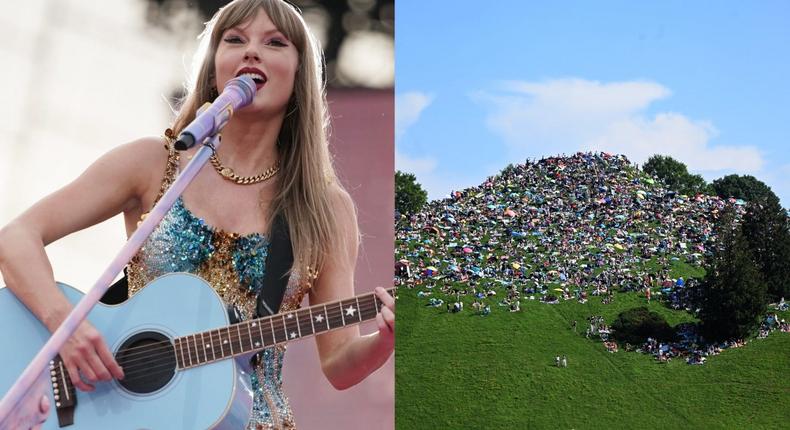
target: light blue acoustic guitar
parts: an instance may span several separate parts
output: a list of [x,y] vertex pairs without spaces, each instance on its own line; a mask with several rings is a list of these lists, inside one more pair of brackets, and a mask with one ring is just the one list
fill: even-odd
[[[375,318],[381,302],[371,293],[339,301],[230,325],[227,309],[215,291],[201,278],[183,272],[161,276],[122,304],[109,306],[98,303],[87,318],[100,331],[124,372],[125,379],[97,383],[94,392],[84,392],[75,390],[58,356],[51,363],[51,414],[42,428],[99,429],[242,429],[250,417],[253,394],[249,385],[250,357],[263,348]],[[0,396],[6,392],[50,336],[49,332],[6,287],[0,293]],[[75,304],[84,294],[64,284],[58,284],[69,300]]]

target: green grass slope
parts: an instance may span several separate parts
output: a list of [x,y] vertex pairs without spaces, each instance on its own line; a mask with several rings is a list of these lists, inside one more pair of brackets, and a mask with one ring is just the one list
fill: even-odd
[[[427,298],[416,298],[417,288],[399,290],[396,356],[396,429],[577,428],[790,428],[790,333],[773,332],[767,339],[752,340],[745,347],[726,350],[702,366],[692,366],[679,359],[663,365],[649,355],[622,351],[609,354],[601,342],[584,338],[586,318],[591,315],[603,315],[609,324],[620,311],[645,304],[645,298],[634,293],[617,294],[614,303],[603,306],[597,296],[584,305],[572,300],[552,306],[529,300],[519,313],[511,313],[497,307],[488,317],[476,316],[467,302],[463,313],[449,314],[442,308],[426,307]],[[688,313],[669,309],[654,301],[649,308],[664,315],[671,325],[692,320]],[[568,368],[554,367],[555,355],[568,355]],[[573,319],[578,321],[577,334],[569,326]],[[786,312],[779,317],[790,318],[790,313]]]
[[[676,195],[631,165],[624,157],[601,154],[580,154],[511,166],[485,184],[466,190],[456,198],[431,202],[422,213],[398,220],[395,257],[411,267],[411,275],[398,274],[399,290],[396,350],[396,429],[516,429],[679,428],[701,429],[790,428],[790,334],[774,331],[765,339],[751,339],[747,345],[709,357],[705,365],[688,365],[683,358],[660,364],[652,355],[623,351],[610,354],[600,340],[584,338],[588,317],[601,314],[609,326],[620,312],[646,304],[644,293],[627,292],[650,286],[654,299],[647,307],[663,316],[671,326],[695,320],[689,311],[671,309],[672,295],[659,294],[661,281],[700,279],[705,275],[700,256],[712,248],[711,228],[718,212],[730,204],[710,196],[685,197]],[[575,294],[577,287],[591,294],[602,272],[613,277],[605,282],[614,292],[614,303],[603,305],[599,295],[582,304],[574,299],[551,306],[526,297],[556,294],[553,289],[566,286]],[[444,305],[439,308],[425,307],[429,297],[417,298],[417,292],[429,292],[446,303],[455,301],[451,288],[469,292],[461,297],[465,311],[449,315]],[[496,296],[484,298],[492,313],[482,318],[472,310],[472,287],[480,291],[496,290]],[[496,304],[508,295],[506,285],[512,283],[520,293],[521,312],[512,313]],[[522,267],[521,277],[502,269],[502,256]],[[568,368],[555,367],[554,356],[567,355]],[[539,285],[545,293],[527,293],[523,289]],[[568,273],[567,282],[561,282],[557,272]],[[644,282],[644,274],[654,275],[656,281]],[[578,322],[576,333],[570,328],[573,319]],[[790,320],[790,311],[779,316]]]

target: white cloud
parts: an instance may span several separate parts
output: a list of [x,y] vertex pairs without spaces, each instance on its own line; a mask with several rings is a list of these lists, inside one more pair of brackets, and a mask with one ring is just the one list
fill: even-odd
[[433,199],[442,196],[436,196],[434,190],[442,189],[443,185],[440,180],[441,176],[436,173],[437,161],[434,157],[412,157],[403,153],[396,148],[395,155],[395,169],[403,172],[410,173],[415,175],[419,184],[429,193],[429,199]]
[[395,154],[395,165],[397,170],[415,175],[418,183],[427,191],[429,200],[440,199],[448,196],[451,190],[464,188],[461,185],[465,179],[463,175],[460,175],[454,172],[441,172],[437,170],[438,162],[434,157],[412,157],[403,153],[396,149]]
[[650,119],[639,117],[633,117],[611,123],[604,134],[586,143],[584,150],[588,149],[628,154],[634,161],[643,162],[652,155],[658,153],[671,156],[687,165],[692,171],[711,172],[732,171],[746,173],[759,171],[763,165],[763,160],[759,151],[755,147],[711,146],[707,142],[719,133],[709,122],[691,120],[677,113],[661,113]]
[[424,174],[433,172],[437,164],[436,159],[431,157],[413,158],[396,150],[395,157],[395,165],[397,170],[417,174]]
[[670,96],[670,90],[656,83],[645,81],[603,83],[574,78],[569,79],[552,80],[542,83],[511,81],[503,83],[504,89],[540,100],[543,107],[550,107],[554,110],[568,111],[580,114],[600,116],[607,115],[620,115],[645,108],[652,102]]
[[705,121],[691,119],[679,113],[664,112],[649,116],[644,112],[652,103],[670,96],[670,90],[659,84],[647,81],[638,81],[603,83],[574,78],[535,82],[505,82],[497,93],[482,92],[472,96],[492,109],[486,120],[489,127],[503,138],[513,157],[521,158],[562,153],[571,153],[581,150],[596,150],[626,154],[632,161],[640,163],[657,153],[671,156],[687,164],[691,171],[709,173],[725,171],[741,173],[755,173],[763,167],[764,161],[758,149],[752,146],[714,146],[709,142],[719,134],[713,125]]
[[413,91],[396,95],[395,107],[396,143],[402,134],[411,126],[416,123],[424,109],[433,101],[433,96],[425,93]]

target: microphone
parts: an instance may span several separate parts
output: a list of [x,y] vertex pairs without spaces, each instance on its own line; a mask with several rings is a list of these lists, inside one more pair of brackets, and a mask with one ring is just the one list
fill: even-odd
[[256,89],[254,80],[247,76],[240,76],[229,81],[220,95],[211,103],[205,103],[198,111],[196,117],[180,134],[174,145],[176,149],[182,151],[190,148],[197,143],[202,143],[204,139],[215,134],[225,126],[235,110],[246,106],[252,102]]

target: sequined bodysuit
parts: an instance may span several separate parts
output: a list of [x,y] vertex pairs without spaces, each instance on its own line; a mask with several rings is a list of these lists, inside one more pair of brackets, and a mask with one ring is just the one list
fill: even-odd
[[[186,272],[195,274],[207,281],[227,304],[236,305],[245,321],[254,316],[256,295],[262,284],[269,245],[267,238],[260,234],[240,235],[213,228],[192,213],[179,198],[128,265],[127,270],[130,296],[158,277],[170,272]],[[294,418],[287,399],[282,390],[281,373],[285,350],[285,346],[274,346],[263,351],[262,358],[251,375],[251,383],[254,390],[254,405],[247,429],[295,428]],[[295,274],[289,281],[281,307],[281,311],[297,309],[308,288]],[[167,167],[157,200],[158,201],[177,176],[179,164],[179,155],[170,141],[166,147],[169,153]]]

